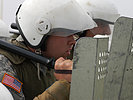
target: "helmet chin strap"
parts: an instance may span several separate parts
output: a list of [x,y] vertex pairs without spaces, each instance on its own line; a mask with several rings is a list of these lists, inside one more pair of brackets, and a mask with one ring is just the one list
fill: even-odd
[[[40,63],[37,63],[37,71],[38,79],[41,80],[40,73]],[[36,54],[41,55],[42,53],[41,49],[39,48],[40,49],[35,49],[34,51]]]
[[40,48],[38,49],[34,49],[28,46],[28,49],[33,52],[39,55],[43,54],[42,53],[41,49]]

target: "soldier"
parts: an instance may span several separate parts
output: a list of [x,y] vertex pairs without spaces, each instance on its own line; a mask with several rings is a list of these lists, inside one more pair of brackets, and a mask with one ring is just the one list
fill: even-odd
[[[102,37],[106,35],[107,36],[108,34],[109,38],[109,43],[107,44],[109,44],[108,48],[109,46],[108,50],[110,50],[111,40],[112,38],[111,29],[114,23],[120,15],[118,13],[117,9],[114,4],[107,0],[76,0],[89,16],[91,16],[91,17],[96,23],[97,27],[92,28],[94,29],[89,29],[82,32],[84,33],[80,34],[79,32],[79,37],[76,38],[83,37],[92,37],[96,36],[101,37],[102,35]],[[72,59],[73,57],[73,50],[70,52],[72,52],[70,56],[68,58]]]
[[99,0],[101,1],[97,0],[77,0],[78,2],[82,7],[92,18],[97,24],[97,27],[94,28],[89,30],[85,31],[85,34],[83,35],[90,37],[92,37],[96,35],[110,35],[111,33],[109,25],[113,25],[114,23],[120,15],[118,13],[117,9],[114,4],[107,0],[101,0],[103,1]]
[[110,51],[110,49],[112,37],[113,34],[110,33],[112,33],[115,21],[117,20],[120,15],[118,12],[117,8],[116,7],[113,3],[108,0],[77,0],[77,1],[87,13],[88,14],[89,14],[96,23],[97,25],[98,26],[92,29],[86,30],[85,30],[82,35],[79,36],[81,37],[85,37],[83,36],[89,37],[93,37],[97,35],[98,37],[105,36],[109,37],[108,47],[108,51]]
[[[75,44],[75,39],[74,41],[73,35],[84,30],[90,29],[95,27],[95,23],[90,16],[85,13],[75,0],[26,0],[19,9],[17,13],[16,19],[16,23],[19,31],[21,35],[17,39],[13,39],[10,43],[16,44],[15,45],[38,54],[45,57],[50,58],[56,58],[55,68],[54,70],[50,69],[39,63],[32,61],[32,59],[28,59],[24,57],[15,54],[2,49],[0,49],[0,53],[3,57],[0,63],[2,67],[0,69],[0,80],[3,85],[10,91],[14,99],[21,100],[25,99],[27,100],[31,100],[35,97],[35,100],[39,99],[52,100],[55,98],[58,100],[67,100],[69,97],[69,85],[71,74],[69,73],[65,74],[64,72],[69,72],[72,68],[72,60],[67,60],[67,56],[69,56],[73,45]],[[54,75],[54,71],[55,70],[55,78]],[[59,80],[56,82],[54,81]]]

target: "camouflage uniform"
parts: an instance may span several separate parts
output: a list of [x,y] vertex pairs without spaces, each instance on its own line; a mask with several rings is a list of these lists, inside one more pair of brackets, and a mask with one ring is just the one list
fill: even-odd
[[[1,82],[5,73],[10,74],[12,76],[17,78],[17,76],[14,70],[13,69],[12,65],[8,59],[2,55],[0,55],[0,80]],[[24,96],[22,91],[22,89],[20,93],[17,92],[11,88],[7,86],[6,86],[11,93],[15,99],[16,100],[24,100]]]
[[[39,68],[37,68],[37,63],[36,63],[29,59],[27,59],[21,56],[8,52],[4,50],[0,49],[0,52],[2,59],[0,62],[1,65],[0,70],[0,77],[1,81],[3,78],[3,74],[6,73],[7,73],[12,76],[18,79],[23,83],[22,87],[23,93],[22,95],[22,92],[18,93],[15,91],[14,92],[23,98],[25,97],[26,100],[33,100],[34,97],[37,96],[42,93],[50,86],[55,82],[55,78],[53,72],[53,70],[50,70],[45,67],[42,65],[39,66]],[[14,43],[16,45],[24,48],[27,49],[24,45],[16,41],[12,41],[12,43]],[[17,99],[15,96],[14,98],[18,100],[20,99],[21,100],[21,98]],[[11,87],[6,86],[9,88]],[[12,88],[11,91],[13,90]]]

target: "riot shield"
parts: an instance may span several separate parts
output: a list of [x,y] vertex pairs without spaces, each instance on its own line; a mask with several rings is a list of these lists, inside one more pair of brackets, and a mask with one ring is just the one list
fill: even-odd
[[103,97],[104,81],[107,71],[106,72],[107,66],[106,68],[107,63],[108,53],[108,38],[93,38],[86,37],[79,39],[75,46],[74,50],[74,54],[73,61],[74,61],[72,74],[72,78],[70,96],[70,100],[103,100]]
[[111,47],[110,54],[108,62],[108,72],[105,83],[104,94],[104,100],[133,100],[133,65],[133,19],[124,17],[122,17],[118,19],[115,24],[113,35]]
[[108,57],[107,47],[107,43],[108,39],[102,39],[84,38],[80,39],[77,43],[75,47],[74,56],[74,62],[73,67],[71,88],[70,95],[70,100],[121,100],[132,100],[133,96],[132,92],[133,90],[133,77],[132,79],[133,73],[133,18],[121,17],[116,21],[113,33],[111,48],[110,52]]

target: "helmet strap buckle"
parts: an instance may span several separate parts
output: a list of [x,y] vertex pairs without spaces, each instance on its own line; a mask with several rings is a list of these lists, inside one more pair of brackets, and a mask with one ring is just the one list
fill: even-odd
[[41,49],[39,48],[40,49],[36,49],[35,52],[37,54],[41,55],[42,53]]

